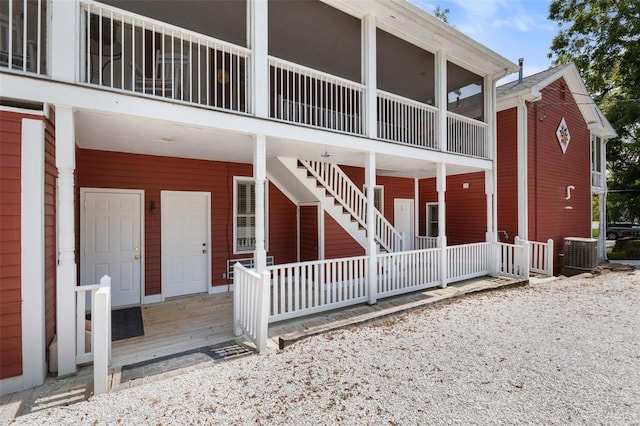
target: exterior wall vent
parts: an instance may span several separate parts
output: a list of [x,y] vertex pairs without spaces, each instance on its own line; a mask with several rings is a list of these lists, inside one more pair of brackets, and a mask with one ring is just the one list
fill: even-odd
[[[230,281],[234,278],[233,267],[236,262],[240,262],[244,266],[249,269],[254,269],[254,258],[246,258],[244,259],[231,259],[227,261],[228,267],[227,277]],[[267,266],[273,266],[274,262],[274,256],[266,256],[266,262]]]
[[584,270],[593,270],[598,266],[597,255],[597,240],[590,238],[569,237],[564,239],[564,266],[568,268]]

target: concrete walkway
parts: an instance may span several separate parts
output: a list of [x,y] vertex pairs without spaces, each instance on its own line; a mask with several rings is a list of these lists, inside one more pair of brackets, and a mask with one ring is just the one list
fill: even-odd
[[[293,320],[278,322],[269,327],[268,350],[273,351],[310,336],[341,328],[377,321],[411,310],[428,307],[470,294],[504,288],[527,285],[528,281],[518,281],[513,279],[484,277],[453,284],[444,289],[434,288],[379,300],[376,305],[360,305]],[[93,395],[93,370],[90,365],[79,369],[75,374],[64,377],[48,377],[42,386],[6,395],[0,396],[0,423],[5,423],[17,416],[59,406],[67,406],[87,399]],[[111,392],[116,392],[120,389],[157,381],[196,369],[210,367],[212,361],[126,382],[120,383],[120,369],[113,369],[111,377]],[[241,338],[237,343],[246,344]]]

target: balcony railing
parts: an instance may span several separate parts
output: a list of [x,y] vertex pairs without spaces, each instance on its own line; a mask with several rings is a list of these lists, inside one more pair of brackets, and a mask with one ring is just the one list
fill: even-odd
[[438,109],[432,106],[389,93],[378,90],[377,102],[378,138],[390,141],[399,142],[432,149],[439,149],[437,126]]
[[482,158],[491,158],[490,148],[488,143],[489,139],[488,134],[488,124],[457,114],[451,112],[447,112],[447,151],[449,152]]
[[47,0],[11,1],[5,0],[0,3],[0,68],[26,73],[46,74],[45,37],[47,33],[46,20],[46,12]]
[[114,90],[133,92],[243,113],[250,113],[249,90],[249,62],[251,57],[250,50],[197,33],[119,9],[91,2],[82,2],[81,74],[82,82]]
[[269,57],[270,71],[270,117],[285,121],[353,134],[363,134],[363,103],[364,85],[276,58]]

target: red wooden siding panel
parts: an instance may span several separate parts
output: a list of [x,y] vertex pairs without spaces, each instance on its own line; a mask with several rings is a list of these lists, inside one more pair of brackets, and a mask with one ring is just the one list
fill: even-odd
[[24,115],[0,111],[0,270],[0,380],[22,374],[21,343],[21,243],[20,237],[21,213],[21,121]]
[[[227,259],[252,257],[250,253],[233,256],[233,176],[252,176],[252,164],[233,163],[97,151],[77,149],[77,187],[136,189],[145,190],[145,295],[161,293],[161,215],[160,190],[191,191],[211,192],[212,285],[228,285],[230,281],[222,277],[227,271]],[[276,263],[296,260],[296,210],[294,205],[271,184],[269,190],[270,203],[269,222],[276,228],[269,230],[269,255],[274,255]],[[156,213],[150,214],[150,201],[156,202]]]
[[[506,231],[509,237],[508,242],[512,243],[518,232],[518,169],[517,146],[517,108],[514,107],[497,113],[497,209],[497,229]],[[502,235],[499,236],[500,241],[504,241]]]
[[318,259],[318,206],[308,205],[306,206],[300,206],[299,210],[300,232],[300,261],[310,261]]
[[56,268],[57,264],[56,241],[56,188],[57,170],[55,162],[55,132],[53,112],[51,112],[50,118],[45,121],[45,182],[44,186],[45,196],[44,202],[45,214],[44,222],[45,228],[45,246],[44,250],[45,284],[45,341],[47,346],[52,342],[56,332]]
[[[558,254],[563,251],[563,238],[568,237],[590,237],[591,231],[590,133],[577,105],[564,80],[560,79],[542,90],[542,101],[529,106],[529,139],[530,221],[530,239],[541,241],[551,238],[555,241],[556,254],[555,262],[557,274],[560,267]],[[566,153],[563,153],[556,137],[556,129],[564,116],[571,138]],[[571,200],[566,200],[567,188],[570,184],[576,188],[571,191]]]
[[365,254],[364,248],[349,235],[326,211],[324,214],[324,237],[325,259],[333,259],[347,257],[361,256]]

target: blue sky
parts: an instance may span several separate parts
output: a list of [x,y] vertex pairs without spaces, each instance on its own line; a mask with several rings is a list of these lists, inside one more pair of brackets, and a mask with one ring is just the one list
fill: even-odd
[[[547,19],[550,0],[409,0],[426,11],[433,14],[438,5],[443,9],[449,9],[449,24],[508,59],[516,63],[520,57],[524,58],[524,75],[527,76],[549,68],[551,61],[547,57],[552,39],[557,33],[559,28],[556,23]],[[507,82],[516,79],[518,75],[505,78],[500,83]]]

